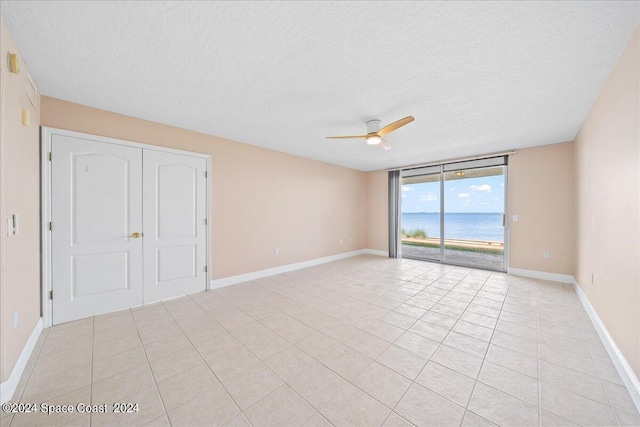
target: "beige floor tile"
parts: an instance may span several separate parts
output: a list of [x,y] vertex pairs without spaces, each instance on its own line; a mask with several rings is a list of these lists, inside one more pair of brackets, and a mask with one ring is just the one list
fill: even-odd
[[615,417],[611,408],[553,385],[541,381],[541,401],[542,409],[578,424],[587,425],[614,425],[616,422]]
[[261,363],[259,363],[243,371],[230,379],[223,381],[224,386],[234,400],[243,411],[247,409],[279,387],[283,384],[282,380],[275,375],[270,369]]
[[385,421],[383,425],[383,427],[412,427],[413,425],[408,421],[403,418],[394,412],[392,412]]
[[[240,415],[240,411],[229,395],[227,393],[222,386],[216,386],[168,413],[169,418],[173,427],[196,427],[221,426]],[[215,402],[215,404],[210,403]]]
[[91,420],[91,416],[90,414],[86,414],[64,425],[64,427],[90,427]]
[[416,334],[410,331],[407,331],[399,338],[394,343],[394,344],[427,358],[431,357],[439,345],[439,343],[432,340],[421,335]]
[[354,386],[349,384],[327,403],[320,411],[325,418],[335,426],[381,426],[392,411]]
[[293,389],[315,408],[319,409],[341,390],[348,382],[321,364],[314,362],[315,363],[288,382],[289,386]]
[[136,325],[130,310],[125,310],[118,312],[114,316],[105,317],[101,317],[99,316],[94,319],[94,331],[98,332],[104,330],[112,328],[129,329],[136,330]]
[[372,334],[389,342],[392,342],[399,338],[406,330],[388,323],[381,320],[375,320],[367,327],[363,329]]
[[474,380],[448,368],[433,361],[429,361],[417,377],[415,381],[434,392],[456,403],[461,406],[466,407],[468,403],[475,384]]
[[199,364],[204,361],[194,347],[188,347],[186,348],[157,359],[153,360],[149,362],[155,379],[158,382],[171,377]]
[[391,345],[375,359],[380,363],[412,380],[415,379],[427,362],[428,358],[419,355],[396,345]]
[[313,358],[294,346],[292,346],[270,357],[263,362],[274,371],[283,381],[287,382],[311,365],[314,360]]
[[614,412],[620,426],[640,426],[640,416],[635,416],[623,411],[620,411],[614,408]]
[[242,344],[229,333],[224,333],[210,339],[194,344],[195,347],[200,354],[204,357],[213,357],[221,355],[234,348],[240,347]]
[[411,327],[417,320],[415,317],[410,316],[393,311],[387,315],[382,318],[381,320],[393,325],[401,328],[405,330]]
[[331,427],[332,425],[320,414],[316,412],[303,426],[306,427]]
[[147,423],[157,418],[163,414],[164,410],[161,399],[155,386],[152,386],[139,391],[129,396],[124,397],[123,400],[115,400],[124,403],[138,403],[138,412],[120,413],[108,412],[104,414],[92,414],[91,419],[91,423],[92,427],[120,425],[142,426]]
[[443,345],[442,344],[430,359],[436,362],[467,376],[475,379],[479,372],[483,359],[457,349]]
[[481,383],[477,383],[469,404],[468,409],[486,419],[499,425],[538,426],[538,411],[537,407],[533,406],[500,391]]
[[427,310],[412,305],[406,304],[402,304],[393,310],[395,312],[411,317],[415,319],[419,319],[421,317],[426,314]]
[[[394,411],[413,424],[419,426],[459,426],[462,421],[465,409],[455,404],[420,385],[414,383],[403,397],[395,408]],[[429,407],[429,411],[424,409]]]
[[591,376],[597,377],[598,375],[593,359],[589,356],[585,357],[577,355],[573,353],[550,346],[542,344],[539,347],[539,353],[538,357],[542,360],[574,370],[578,371]]
[[120,353],[116,355],[94,361],[93,364],[93,382],[97,382],[107,378],[129,370],[136,367],[147,363],[147,358],[142,347],[135,347],[137,348]]
[[540,425],[543,427],[569,427],[578,426],[578,425],[549,412],[543,410],[540,414],[541,420]]
[[393,408],[399,401],[411,384],[411,380],[376,362],[374,362],[367,366],[353,381],[352,383],[388,407]]
[[492,423],[477,415],[470,411],[466,411],[462,424],[462,427],[495,427],[495,424]]
[[150,387],[154,385],[154,380],[148,365],[142,365],[140,366],[98,382],[94,383],[92,387],[92,404],[114,403],[119,401],[123,398],[133,394],[143,389]]
[[605,381],[623,386],[624,384],[611,360],[606,360],[594,359],[593,361],[596,366],[597,372],[600,378]]
[[291,346],[291,343],[267,329],[266,333],[255,339],[245,343],[246,348],[250,351],[257,357],[262,360],[264,360],[285,349]]
[[538,393],[539,385],[538,380],[519,373],[488,361],[485,361],[481,370],[478,381],[525,401],[535,406],[538,406]]
[[391,345],[388,341],[384,340],[369,333],[363,331],[352,338],[345,343],[348,346],[367,356],[368,357],[373,359],[379,356],[385,349]]
[[357,376],[360,372],[370,364],[372,360],[366,356],[344,345],[340,345],[340,346],[327,355],[322,357],[319,359],[322,363],[347,380],[351,380]]
[[203,363],[167,379],[157,383],[158,388],[166,411],[172,410],[202,393],[207,390],[220,384],[206,364]]
[[538,353],[538,349],[537,340],[529,338],[526,338],[510,334],[496,329],[490,343],[526,354],[533,357],[537,357]]
[[261,362],[256,357],[243,346],[233,348],[227,352],[218,356],[213,357],[205,356],[205,361],[219,380],[224,381],[253,366]]
[[570,369],[541,360],[539,363],[540,369],[540,380],[580,395],[589,398],[605,405],[609,406],[609,400],[605,391],[603,384],[599,378],[590,376]]
[[322,332],[330,337],[343,343],[354,337],[356,335],[362,331],[351,324],[338,320],[322,328]]
[[74,406],[81,402],[89,403],[91,395],[91,386],[86,386],[81,388],[47,401],[29,401],[36,404],[46,403],[50,406],[65,405],[65,406],[72,405],[74,412],[58,413],[54,411],[49,414],[41,411],[29,413],[21,413],[15,414],[11,425],[16,427],[25,426],[31,427],[44,426],[62,426],[84,415],[76,411]]
[[245,415],[253,425],[286,426],[301,426],[317,412],[287,385],[283,385],[245,411]]
[[445,345],[455,348],[480,358],[484,358],[488,347],[489,343],[479,339],[453,331],[452,330],[442,343]]
[[501,366],[511,369],[523,374],[534,378],[538,378],[538,361],[536,358],[498,346],[490,345],[485,359]]
[[21,402],[45,402],[91,384],[91,363],[67,369],[59,369],[51,371],[40,371],[36,372],[38,365],[30,378],[21,397]]
[[107,340],[99,341],[94,342],[93,349],[93,356],[94,360],[111,356],[134,348],[143,345],[137,333],[133,334],[128,334],[121,336],[117,336]]
[[[216,324],[217,325],[209,325],[199,326],[191,328],[180,325],[188,339],[194,344],[211,339],[223,334],[227,334],[226,330],[223,327]],[[213,322],[213,318],[208,320]]]
[[[392,425],[441,425],[486,426],[495,424],[522,425],[539,423],[543,425],[602,424],[639,425],[640,416],[572,286],[478,270],[410,260],[394,260],[366,255],[145,306],[44,329],[16,389],[14,400],[59,399],[92,387],[91,401],[134,399],[146,401],[144,412],[131,417],[95,416],[93,424],[204,425],[332,425],[319,411],[330,409],[337,425],[364,416],[353,402],[385,409],[384,417],[377,418],[375,409],[368,412],[360,423]],[[39,424],[39,420],[3,414],[0,425]],[[81,415],[74,419],[50,418],[48,424],[88,425],[92,417]],[[228,394],[227,385],[250,416],[251,424]]]
[[165,414],[164,414],[159,417],[145,424],[144,423],[144,427],[171,427],[171,425],[167,415]]
[[145,353],[149,361],[153,361],[191,346],[192,345],[185,335],[180,332],[180,333],[155,341],[144,346]]
[[296,346],[311,356],[317,359],[328,354],[341,345],[340,342],[321,333],[316,331],[307,337],[296,343]]
[[640,416],[632,399],[626,387],[610,383],[603,381],[602,384],[604,387],[609,398],[610,405],[615,409],[626,412],[636,417]]
[[465,335],[484,341],[489,342],[494,330],[480,325],[462,320],[459,320],[453,328],[452,330]]
[[432,340],[439,343],[443,341],[449,332],[449,329],[441,326],[419,320],[409,329],[409,331],[419,335],[423,336]]
[[240,414],[225,424],[223,425],[226,427],[252,427],[248,420],[246,418],[243,414]]
[[491,329],[495,328],[498,319],[486,315],[475,313],[471,311],[466,311],[459,319],[468,322],[477,324]]

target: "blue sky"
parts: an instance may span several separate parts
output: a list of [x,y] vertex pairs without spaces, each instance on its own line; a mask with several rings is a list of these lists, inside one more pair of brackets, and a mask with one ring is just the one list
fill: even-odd
[[[454,213],[465,213],[472,212],[493,213],[497,212],[502,213],[504,208],[504,176],[496,176],[462,179],[450,181],[445,181],[445,212]],[[402,212],[408,213],[423,212],[438,212],[440,205],[440,182],[402,185]]]

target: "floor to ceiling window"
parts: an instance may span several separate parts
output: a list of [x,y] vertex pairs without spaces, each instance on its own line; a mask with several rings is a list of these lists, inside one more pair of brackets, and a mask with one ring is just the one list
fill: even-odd
[[506,267],[506,236],[505,217],[507,174],[507,158],[503,156],[492,158],[401,170],[400,214],[397,227],[401,242],[401,257],[426,260],[504,271]]

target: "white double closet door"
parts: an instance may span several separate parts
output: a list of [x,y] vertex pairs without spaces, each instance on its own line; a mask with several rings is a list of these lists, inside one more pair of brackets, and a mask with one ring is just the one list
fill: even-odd
[[51,249],[53,302],[52,307],[54,324],[111,312],[159,300],[205,290],[207,274],[206,175],[207,163],[206,158],[54,134],[51,143],[52,156],[51,169]]

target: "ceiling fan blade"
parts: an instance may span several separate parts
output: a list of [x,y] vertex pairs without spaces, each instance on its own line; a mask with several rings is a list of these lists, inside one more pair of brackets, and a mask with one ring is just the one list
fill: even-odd
[[366,139],[367,137],[367,135],[356,135],[354,136],[333,136],[325,137],[328,139]]
[[391,132],[415,120],[412,116],[408,116],[404,118],[390,124],[384,127],[377,132],[378,135],[382,136]]
[[391,145],[385,140],[383,139],[379,145],[386,151],[390,150],[391,149]]

